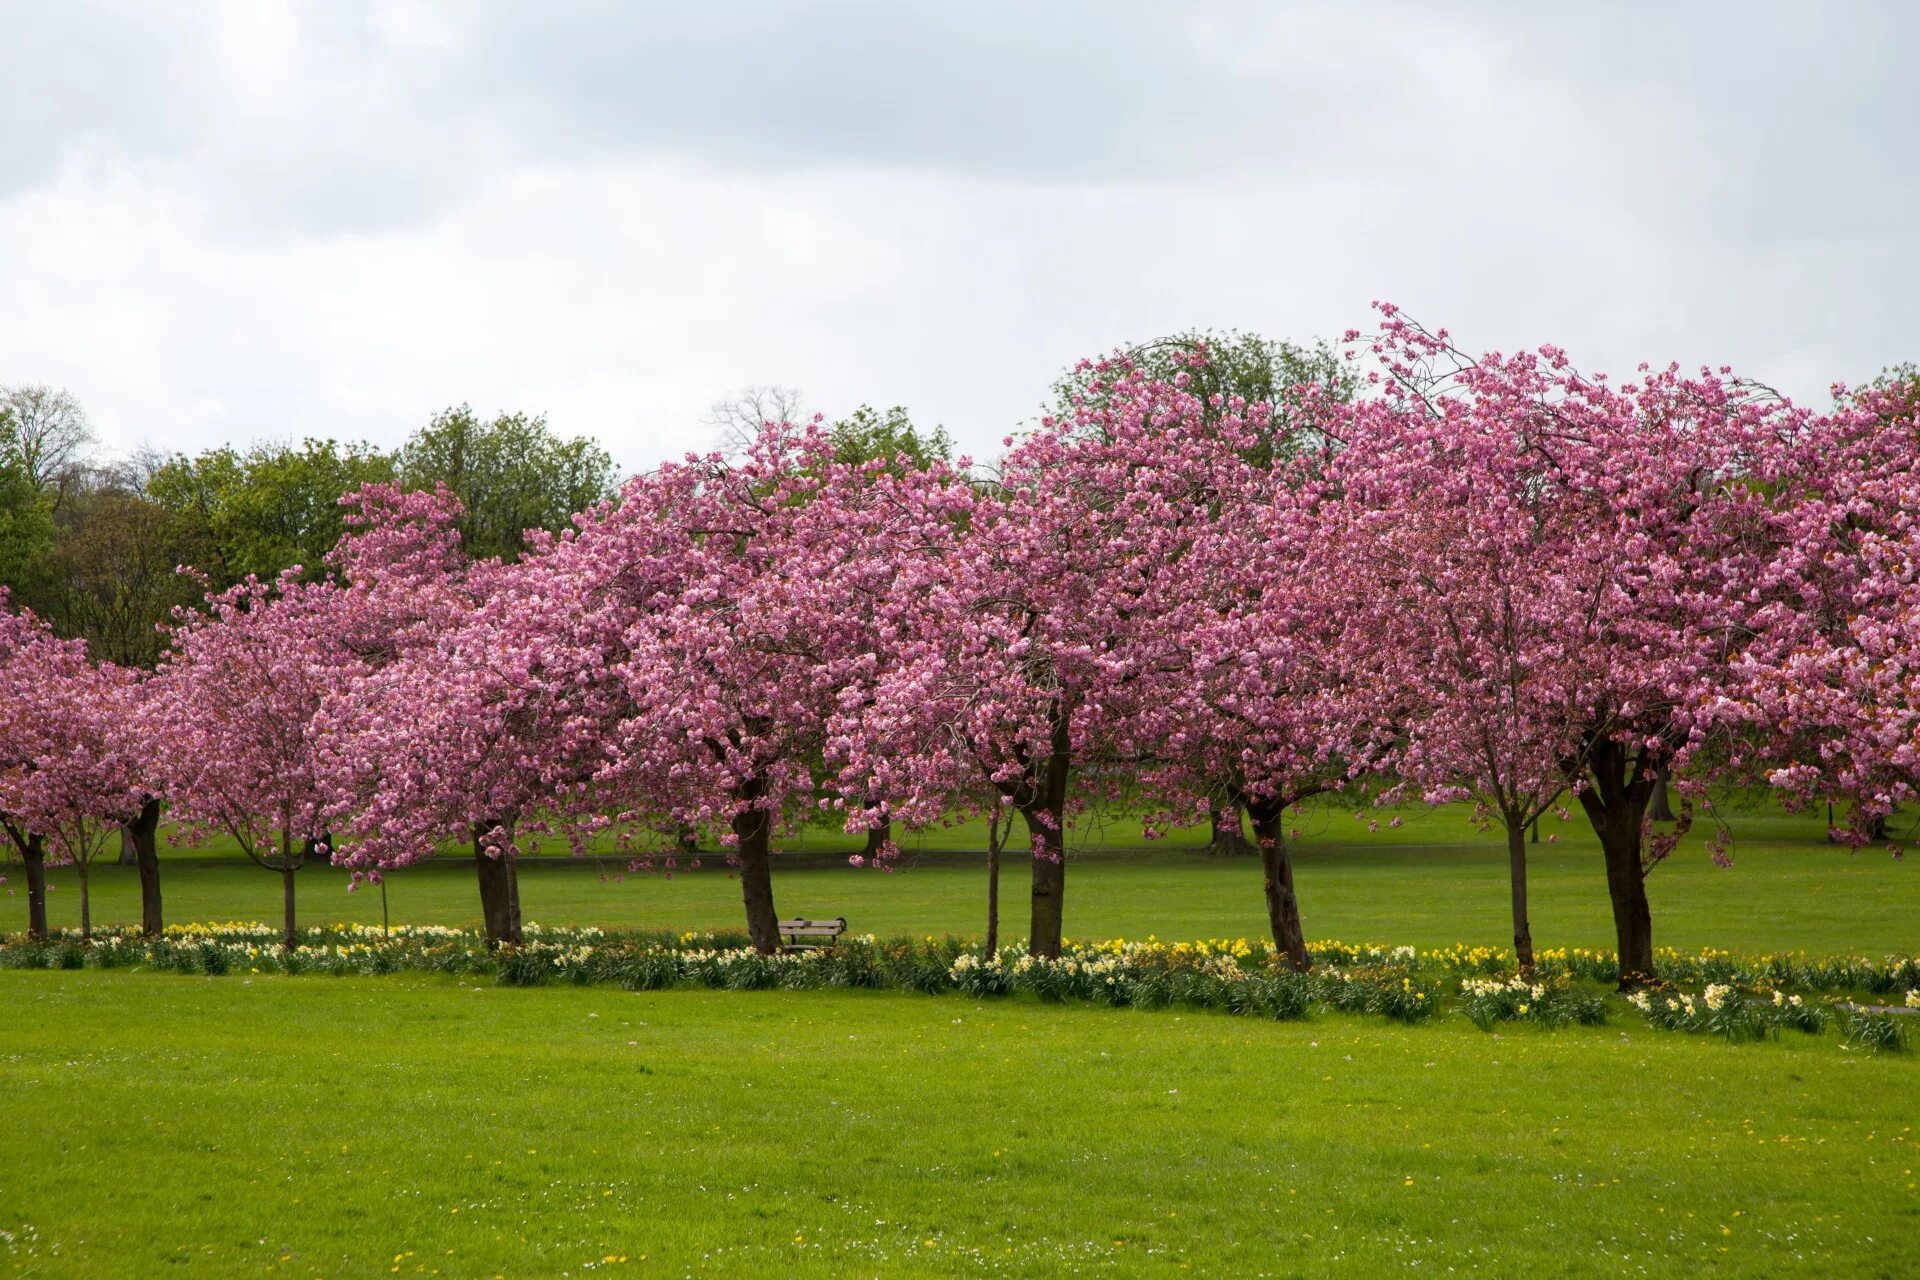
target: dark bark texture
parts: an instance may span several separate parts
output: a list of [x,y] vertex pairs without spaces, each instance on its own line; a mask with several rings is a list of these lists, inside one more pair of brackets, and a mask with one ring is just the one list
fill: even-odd
[[42,941],[49,937],[47,913],[47,894],[44,839],[39,834],[29,833],[10,822],[5,822],[5,830],[21,857],[27,885],[28,907],[28,938]]
[[1066,714],[1056,707],[1053,718],[1052,749],[1040,777],[1039,803],[1022,808],[1023,817],[1036,845],[1032,874],[1030,944],[1031,953],[1042,958],[1057,958],[1061,948],[1064,913],[1065,859],[1064,853],[1065,811],[1071,764],[1071,745]]
[[1278,801],[1257,801],[1248,803],[1247,809],[1261,855],[1265,897],[1274,946],[1285,955],[1290,966],[1301,973],[1310,970],[1311,959],[1306,947],[1283,820],[1286,804]]
[[999,880],[1001,848],[1004,842],[1002,815],[995,813],[989,828],[988,865],[988,891],[985,947],[986,955],[990,958],[997,955],[999,944]]
[[149,937],[159,937],[163,930],[163,924],[160,871],[157,855],[157,834],[161,806],[158,798],[150,798],[143,806],[139,815],[124,828],[125,837],[133,845],[141,890],[142,914],[142,933]]
[[1535,964],[1529,917],[1526,844],[1524,827],[1519,814],[1509,814],[1506,827],[1509,859],[1513,938],[1518,967],[1523,974],[1532,975]]
[[731,825],[737,840],[737,855],[748,931],[755,950],[762,954],[777,954],[781,945],[771,880],[771,815],[754,804],[764,793],[764,783],[756,779],[741,791],[742,807],[736,810]]
[[290,860],[281,870],[283,885],[283,946],[290,951],[298,944],[298,936],[296,916],[296,892],[295,883],[296,867]]
[[522,923],[516,865],[511,855],[504,851],[497,856],[487,853],[486,841],[502,824],[490,821],[478,825],[475,830],[474,853],[487,947],[492,950],[507,945],[518,946],[522,940]]
[[1638,756],[1608,738],[1591,744],[1586,763],[1588,785],[1579,792],[1580,801],[1600,841],[1615,924],[1620,990],[1631,990],[1647,984],[1656,977],[1643,854],[1644,821],[1655,783],[1655,771],[1643,754]]

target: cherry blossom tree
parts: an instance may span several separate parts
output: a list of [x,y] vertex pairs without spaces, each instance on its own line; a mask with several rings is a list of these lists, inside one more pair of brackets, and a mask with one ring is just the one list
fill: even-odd
[[1818,799],[1848,804],[1851,816],[1835,836],[1858,848],[1883,830],[1892,811],[1920,793],[1920,553],[1920,385],[1898,381],[1843,395],[1837,408],[1801,440],[1793,493],[1804,585],[1797,633],[1776,628],[1767,642],[1746,645],[1737,664],[1746,684],[1717,706],[1735,726],[1760,726],[1768,739],[1764,770],[1795,806]]
[[[836,464],[824,430],[770,423],[737,460],[698,455],[628,482],[617,499],[583,515],[576,534],[553,539],[524,559],[514,623],[527,629],[525,654],[540,654],[540,677],[562,704],[546,713],[544,734],[568,759],[597,760],[589,775],[572,779],[555,800],[596,823],[671,831],[724,829],[719,841],[739,873],[749,933],[762,952],[780,947],[770,865],[775,828],[812,813],[822,798],[825,724],[846,691],[877,662],[864,611],[846,607],[848,594],[882,597],[868,577],[888,578],[900,561],[886,553],[925,516],[897,500],[897,487],[921,482],[874,464]],[[512,658],[513,678],[533,675],[531,663]]]
[[835,724],[832,748],[845,793],[884,797],[885,811],[912,826],[934,825],[956,811],[991,815],[1009,807],[1025,821],[1033,858],[1029,946],[1037,956],[1057,955],[1063,929],[1067,824],[1089,795],[1117,797],[1139,747],[1120,732],[1142,695],[1143,634],[1174,624],[1154,595],[1158,576],[1188,554],[1207,521],[1212,467],[1231,458],[1194,396],[1176,385],[1147,381],[1120,359],[1069,414],[1050,418],[1010,449],[993,484],[968,492],[947,485],[938,491],[942,515],[916,570],[895,579],[914,605],[884,618],[872,683],[849,698]]
[[[555,687],[542,681],[553,670],[578,674],[586,667],[556,668],[542,659],[540,630],[522,623],[533,598],[508,586],[532,575],[494,560],[469,563],[456,530],[463,508],[453,494],[368,485],[344,498],[348,533],[328,559],[342,581],[332,605],[356,665],[324,701],[313,725],[329,828],[350,837],[335,848],[334,862],[376,875],[432,857],[451,843],[471,845],[479,882],[483,923],[490,946],[521,941],[521,914],[515,865],[522,822],[540,812],[558,783],[553,763],[565,742],[547,733],[542,713],[561,705]],[[535,530],[528,544],[536,553],[550,538]]]
[[81,935],[91,938],[90,876],[93,862],[121,826],[136,816],[147,799],[131,729],[138,674],[125,668],[90,661],[83,641],[58,639],[31,615],[8,613],[0,637],[0,736],[7,758],[0,766],[0,808],[10,837],[28,862],[31,933],[46,935],[44,859],[74,866],[79,880]]
[[[5,798],[33,764],[29,751],[30,738],[24,734],[0,733],[0,824],[22,861],[27,886],[29,915],[28,935],[31,939],[48,937],[45,835],[30,828],[23,815],[7,811]],[[0,695],[0,716],[8,720],[25,717],[32,704],[32,692],[23,679],[31,648],[54,641],[46,624],[29,611],[13,609],[5,588],[0,586]]]
[[1527,884],[1527,828],[1555,806],[1567,785],[1562,763],[1580,754],[1579,715],[1567,702],[1586,654],[1585,633],[1566,624],[1602,587],[1594,566],[1577,562],[1543,573],[1549,548],[1560,544],[1553,511],[1536,513],[1489,469],[1437,466],[1434,482],[1401,505],[1355,511],[1355,545],[1367,551],[1364,577],[1371,591],[1361,613],[1373,630],[1372,679],[1396,693],[1402,734],[1393,763],[1402,784],[1381,795],[1387,801],[1415,789],[1429,802],[1472,801],[1479,815],[1503,828],[1507,845],[1513,945],[1522,972],[1535,967]]
[[[1222,420],[1223,436],[1205,439],[1230,438],[1232,451],[1248,466],[1241,481],[1273,477],[1294,481],[1313,478],[1318,468],[1298,466],[1327,448],[1325,402],[1350,400],[1354,382],[1353,366],[1324,341],[1308,346],[1251,333],[1188,330],[1127,347],[1115,358],[1098,362],[1082,361],[1053,387],[1053,401],[1066,416],[1113,397],[1135,394],[1132,388],[1140,382],[1174,385],[1193,397],[1202,425]],[[1244,836],[1243,814],[1230,779],[1222,776],[1209,787],[1217,802],[1208,816],[1211,851],[1229,855],[1257,852]],[[1228,513],[1234,508],[1211,491],[1201,491],[1209,512]],[[1115,377],[1117,369],[1127,369],[1132,377]]]
[[[1735,776],[1751,766],[1746,745],[1724,737],[1714,710],[1738,684],[1736,654],[1797,631],[1808,548],[1796,542],[1793,502],[1780,485],[1810,429],[1812,415],[1725,371],[1642,370],[1626,383],[1582,375],[1558,348],[1473,359],[1384,306],[1373,395],[1358,401],[1339,462],[1342,481],[1406,532],[1389,551],[1442,567],[1472,557],[1491,529],[1526,535],[1495,563],[1507,576],[1481,605],[1459,569],[1420,587],[1417,569],[1395,579],[1413,594],[1388,606],[1430,610],[1418,633],[1440,636],[1456,625],[1475,629],[1435,655],[1456,662],[1453,674],[1429,669],[1433,716],[1410,750],[1411,768],[1480,788],[1519,815],[1548,787],[1537,751],[1558,750],[1560,772],[1599,836],[1614,913],[1622,984],[1630,987],[1654,974],[1646,874],[1676,846],[1679,832],[1652,834],[1646,813],[1660,777],[1696,765],[1695,793],[1713,772]],[[1504,781],[1495,795],[1487,773],[1455,767],[1460,744],[1437,746],[1456,714],[1439,695],[1458,685],[1468,738],[1483,719]],[[1511,714],[1467,676],[1501,679],[1503,663],[1493,623],[1509,600],[1516,613],[1507,676]],[[1444,526],[1413,555],[1437,503]],[[1450,499],[1469,520],[1444,515]],[[1386,634],[1382,649],[1405,643]]]
[[1391,741],[1398,708],[1392,689],[1368,678],[1373,673],[1351,633],[1362,603],[1341,528],[1329,519],[1323,487],[1301,463],[1288,467],[1240,469],[1226,463],[1216,511],[1189,554],[1155,576],[1141,612],[1153,621],[1135,640],[1144,692],[1130,701],[1123,741],[1139,757],[1143,785],[1167,805],[1167,821],[1192,822],[1223,807],[1246,811],[1254,829],[1273,944],[1297,970],[1310,967],[1285,822],[1288,810],[1380,766]]
[[490,946],[521,942],[521,912],[515,863],[527,832],[546,828],[557,798],[569,796],[569,779],[586,778],[599,763],[596,739],[578,734],[594,671],[589,655],[561,653],[563,637],[526,623],[531,610],[553,603],[537,552],[524,568],[488,563],[469,572],[463,589],[471,598],[465,618],[437,628],[391,662],[366,669],[327,701],[318,719],[323,772],[334,795],[328,815],[351,835],[336,854],[336,863],[377,873],[418,862],[453,842],[470,843],[478,875],[484,927]]
[[155,674],[144,717],[156,748],[153,768],[176,815],[192,836],[229,835],[253,862],[283,878],[283,945],[297,946],[295,874],[310,855],[329,856],[325,817],[327,798],[313,726],[323,703],[350,676],[356,661],[341,622],[338,588],[328,583],[302,583],[297,566],[270,583],[251,578],[208,599],[206,609],[181,616]]

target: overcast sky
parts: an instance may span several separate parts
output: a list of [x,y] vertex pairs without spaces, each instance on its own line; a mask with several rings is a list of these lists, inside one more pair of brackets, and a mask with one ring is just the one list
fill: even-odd
[[1623,371],[1642,360],[1727,363],[1806,399],[1920,353],[1920,74],[1920,4],[1703,5],[1042,3],[369,3],[0,1],[0,381],[63,384],[84,402],[109,448],[182,448],[309,435],[396,442],[446,404],[544,412],[559,429],[598,436],[628,470],[710,443],[706,407],[746,383],[792,384],[823,412],[898,403],[981,454],[1034,413],[1054,373],[1077,357],[1188,326],[1239,327],[1297,339],[1368,326],[1370,301],[1385,297],[1476,350],[1559,342],[1588,370]]

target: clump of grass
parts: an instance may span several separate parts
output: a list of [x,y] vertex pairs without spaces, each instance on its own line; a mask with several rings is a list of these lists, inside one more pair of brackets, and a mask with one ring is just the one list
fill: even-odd
[[1462,980],[1463,1013],[1483,1030],[1492,1030],[1498,1023],[1531,1022],[1552,1028],[1570,1024],[1595,1025],[1605,1022],[1606,1004],[1597,993],[1576,987],[1564,977],[1529,980],[1519,975],[1504,980],[1471,978]]
[[1902,1016],[1886,1012],[1861,1009],[1851,1005],[1841,1005],[1839,1009],[1839,1025],[1843,1046],[1875,1053],[1907,1051],[1910,1044],[1909,1033]]

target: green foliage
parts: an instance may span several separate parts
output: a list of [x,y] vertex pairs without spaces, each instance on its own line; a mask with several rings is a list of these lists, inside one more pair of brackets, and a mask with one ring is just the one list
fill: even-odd
[[[1627,998],[1651,1025],[1665,1029],[1719,1036],[1730,1041],[1762,1040],[1789,1029],[1818,1036],[1829,1022],[1829,1007],[1799,994],[1789,995],[1783,991],[1749,992],[1724,984],[1708,984],[1700,994],[1678,991],[1640,991]],[[1849,1047],[1858,1047],[1858,1039],[1847,1030],[1851,1024],[1847,1011],[1851,1007],[1843,1003],[1832,1006],[1841,1013],[1843,1040]]]
[[[848,937],[831,946],[764,956],[737,933],[667,933],[526,925],[524,942],[493,951],[477,932],[434,926],[309,925],[292,950],[279,946],[280,930],[267,924],[170,925],[160,938],[147,938],[126,927],[104,927],[85,942],[68,930],[49,940],[0,935],[0,968],[139,968],[200,974],[261,973],[378,976],[410,972],[493,977],[501,986],[616,985],[628,990],[656,990],[685,984],[724,991],[886,989],[983,999],[1025,994],[1047,1003],[1091,1003],[1115,1008],[1184,1009],[1293,1020],[1323,1008],[1412,1024],[1456,1011],[1487,1032],[1504,1023],[1526,1022],[1551,1029],[1605,1022],[1608,997],[1561,975],[1467,977],[1450,998],[1448,975],[1458,972],[1459,948],[1353,947],[1339,943],[1311,943],[1312,971],[1296,973],[1265,943],[1116,941],[1071,945],[1057,958],[1036,957],[1018,944],[991,954],[961,937]],[[1906,1043],[1899,1015],[1856,1006],[1836,993],[1793,994],[1708,984],[1703,992],[1641,991],[1626,999],[1655,1028],[1718,1035],[1732,1041],[1768,1039],[1787,1028],[1819,1036],[1837,1010],[1846,1046],[1896,1050]],[[1913,956],[1889,959],[1911,967]]]
[[1838,1008],[1842,1040],[1848,1047],[1874,1053],[1903,1053],[1910,1045],[1907,1016],[1843,1005]]
[[[328,439],[222,448],[145,463],[97,465],[85,459],[91,433],[76,401],[47,387],[0,388],[0,582],[65,634],[84,636],[101,657],[141,666],[152,662],[162,645],[158,629],[177,605],[196,603],[203,588],[173,571],[191,564],[218,590],[252,574],[266,579],[298,564],[311,579],[325,573],[325,557],[344,531],[340,496],[365,484],[396,481],[419,489],[445,483],[468,508],[459,528],[468,550],[477,556],[517,557],[527,529],[561,530],[574,513],[610,495],[614,473],[610,456],[591,440],[558,438],[540,418],[517,414],[481,421],[466,405],[442,413],[397,451]],[[881,418],[876,442],[897,424]],[[31,413],[31,430],[22,429],[21,412]],[[918,442],[909,425],[902,441]]]
[[863,404],[846,418],[830,425],[829,434],[837,463],[848,464],[879,460],[892,464],[905,457],[911,467],[924,469],[933,462],[951,457],[952,441],[942,426],[923,431],[914,425],[904,407],[894,406],[882,412]]
[[40,608],[59,632],[86,638],[96,657],[128,665],[151,665],[165,642],[158,629],[176,606],[196,603],[202,591],[195,581],[176,572],[178,565],[199,563],[205,546],[197,523],[115,482],[80,489],[63,500],[57,517],[55,542],[45,562]]
[[324,557],[344,531],[339,497],[363,484],[393,480],[395,457],[368,444],[307,439],[298,446],[284,443],[258,444],[242,452],[226,446],[193,457],[175,456],[156,469],[146,485],[150,498],[198,524],[205,532],[209,555],[202,567],[219,587],[253,574],[266,579],[298,564],[313,578],[324,572]]
[[144,496],[139,463],[93,466],[84,455],[92,437],[83,412],[72,396],[43,386],[0,387],[0,558],[0,584],[9,587],[15,603],[33,608],[64,635],[85,637],[96,656],[132,665],[151,661],[162,643],[156,629],[175,605],[194,598],[194,586],[175,574],[177,564],[193,560],[199,545],[190,526]]
[[553,433],[543,417],[504,413],[484,422],[465,404],[445,411],[409,439],[398,454],[398,476],[407,487],[429,489],[441,483],[457,495],[468,510],[458,525],[467,551],[474,556],[513,559],[522,551],[524,532],[535,528],[557,531],[569,526],[572,515],[608,497],[616,474],[611,457],[602,447],[587,438],[562,438]]
[[1572,1024],[1597,1025],[1605,1020],[1605,1003],[1597,993],[1579,988],[1562,978],[1531,981],[1517,975],[1504,979],[1465,979],[1461,988],[1462,1012],[1484,1030],[1492,1030],[1497,1023],[1526,1021],[1550,1027]]
[[1910,387],[1920,388],[1920,366],[1909,360],[1886,368],[1870,382],[1869,386],[1878,389],[1891,389],[1904,385]]
[[35,485],[20,453],[18,436],[10,410],[0,406],[0,583],[31,599],[46,571],[46,559],[53,543],[53,526],[49,502]]

